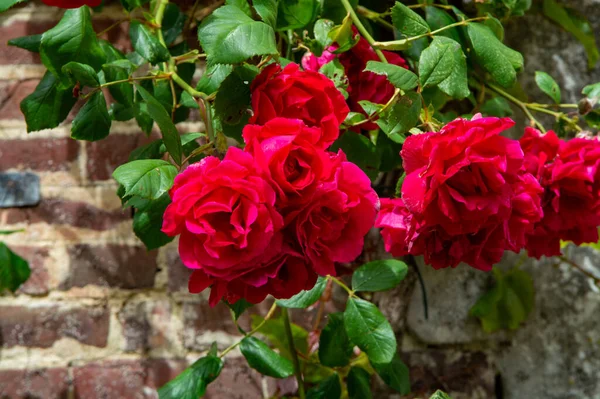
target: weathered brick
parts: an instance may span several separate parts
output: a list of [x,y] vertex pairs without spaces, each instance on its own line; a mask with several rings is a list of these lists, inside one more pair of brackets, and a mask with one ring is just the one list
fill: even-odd
[[29,278],[19,289],[20,292],[32,295],[43,295],[48,293],[48,271],[45,265],[45,260],[48,256],[49,252],[47,248],[30,247],[22,246],[11,246],[11,249],[17,254],[28,261],[31,270],[31,274]]
[[[224,367],[218,378],[208,386],[205,398],[208,399],[259,399],[264,398],[262,386],[262,376],[256,371],[250,368],[244,358],[227,358]],[[275,379],[267,378],[267,389],[272,396],[275,390]]]
[[105,180],[110,179],[115,168],[127,162],[130,154],[133,150],[140,146],[148,143],[157,137],[147,138],[140,130],[140,134],[135,135],[117,134],[112,134],[105,139],[100,141],[89,143],[87,150],[88,157],[87,164],[87,170],[89,179],[94,180]]
[[132,246],[111,244],[94,246],[86,244],[79,244],[67,249],[70,260],[70,272],[68,278],[60,284],[60,289],[66,290],[72,287],[83,287],[90,284],[95,285],[131,289],[152,287],[157,269],[156,258],[156,251],[148,252],[145,248]]
[[238,334],[237,328],[231,319],[230,311],[224,303],[220,302],[212,309],[207,302],[185,302],[183,305],[184,329],[184,345],[186,348],[200,351],[206,350],[210,344],[198,339],[202,337],[205,332],[215,332],[220,331],[232,334]]
[[13,399],[22,398],[65,399],[68,399],[69,383],[68,373],[66,368],[46,368],[44,369],[0,369],[0,398],[9,398]]
[[0,170],[13,168],[38,170],[43,171],[64,171],[69,170],[71,162],[75,161],[79,154],[79,143],[69,138],[45,138],[41,139],[17,140],[0,140]]
[[122,326],[123,333],[125,340],[125,345],[123,349],[126,351],[147,351],[153,349],[179,347],[180,331],[177,331],[171,321],[172,309],[171,303],[167,300],[149,300],[147,297],[140,300],[132,300],[125,304],[118,314],[118,319]]
[[51,347],[54,342],[64,337],[72,338],[84,344],[100,347],[106,347],[109,328],[109,310],[105,307],[65,307],[57,305],[44,305],[42,306],[4,306],[0,307],[0,343],[5,347],[21,346],[32,347]]
[[36,22],[21,20],[16,20],[9,24],[0,25],[0,37],[3,37],[5,40],[0,41],[0,64],[4,65],[17,64],[34,64],[41,63],[39,54],[8,45],[8,40],[11,39],[29,35],[33,35],[42,33],[54,26],[57,21],[36,21]]
[[[0,83],[0,119],[14,119],[25,120],[20,110],[20,104],[23,99],[34,91],[40,79],[29,79],[27,80],[12,82],[6,82]],[[22,52],[26,50],[18,50]],[[2,53],[0,49],[0,54]],[[2,56],[0,56],[1,61]]]
[[74,368],[73,374],[74,378],[75,398],[80,399],[90,399],[141,398],[157,398],[156,389],[177,376],[185,368],[187,363],[183,360],[150,359],[148,360],[112,360],[92,363],[79,367]]
[[84,202],[70,201],[58,198],[44,198],[38,206],[27,208],[13,208],[4,210],[0,210],[0,218],[4,217],[7,224],[28,223],[66,224],[76,227],[103,231],[113,228],[120,223],[131,218],[130,212],[121,210],[106,211]]
[[188,292],[188,282],[189,278],[192,273],[192,270],[188,268],[182,263],[176,246],[170,246],[167,253],[168,283],[168,292]]

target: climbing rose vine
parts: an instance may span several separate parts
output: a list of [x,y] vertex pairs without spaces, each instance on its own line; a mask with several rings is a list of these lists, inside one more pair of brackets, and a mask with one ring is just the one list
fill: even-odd
[[[176,378],[157,391],[161,399],[202,397],[224,367],[230,352],[238,347],[250,367],[271,378],[294,378],[268,394],[275,398],[369,399],[387,394],[372,391],[374,374],[401,396],[411,393],[410,374],[390,323],[372,301],[374,292],[386,291],[398,286],[409,272],[418,274],[420,262],[437,269],[467,265],[490,274],[497,284],[470,309],[486,331],[517,328],[530,313],[535,288],[531,277],[517,266],[506,272],[495,266],[508,250],[524,257],[559,256],[566,245],[599,245],[600,205],[600,82],[583,87],[577,104],[563,104],[560,86],[547,72],[535,72],[538,93],[525,93],[516,78],[525,65],[523,56],[503,43],[504,21],[537,11],[584,42],[589,68],[599,61],[592,29],[579,17],[574,27],[571,11],[555,0],[529,11],[530,1],[480,0],[459,9],[446,1],[304,0],[234,0],[188,5],[172,0],[42,0],[45,4],[63,9],[60,22],[42,34],[10,39],[9,45],[37,53],[46,70],[36,89],[20,103],[29,133],[70,123],[71,138],[91,142],[105,139],[119,122],[147,137],[113,173],[123,207],[133,209],[132,231],[150,251],[168,245],[178,249],[183,266],[191,270],[188,288],[212,306],[229,306],[242,338],[227,347],[220,340]],[[0,242],[0,263],[9,273],[0,272],[0,290],[16,291],[31,273],[26,262]],[[308,323],[293,324],[289,314],[314,309]],[[448,399],[444,393],[421,391],[417,383],[412,396]],[[244,311],[253,312],[251,329],[246,330],[236,321]],[[92,20],[108,17],[116,22],[99,32]],[[26,0],[5,0],[0,9],[29,6]],[[270,301],[271,309],[263,315],[252,305]],[[375,251],[378,233],[390,258]],[[548,104],[528,100],[533,94],[546,94]],[[516,130],[514,119],[525,123],[525,133]],[[514,115],[509,102],[524,113]],[[124,13],[116,19],[119,1]],[[345,300],[345,307],[329,311]]]

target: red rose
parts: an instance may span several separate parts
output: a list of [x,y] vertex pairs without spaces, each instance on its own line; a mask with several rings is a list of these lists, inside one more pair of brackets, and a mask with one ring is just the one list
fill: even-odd
[[330,156],[318,146],[321,135],[321,130],[317,128],[309,128],[300,120],[281,118],[276,118],[263,125],[247,125],[244,129],[243,136],[246,143],[246,150],[254,155],[255,159],[268,170],[281,199],[285,201],[307,201],[321,181],[331,175],[331,165]]
[[[275,208],[276,194],[265,176],[265,172],[258,167],[251,155],[236,148],[230,148],[222,161],[215,157],[207,157],[200,162],[192,165],[176,177],[174,185],[170,192],[172,202],[165,211],[162,231],[171,236],[180,235],[179,250],[182,261],[187,267],[198,270],[189,285],[194,292],[213,284],[210,302],[214,303],[223,297],[236,300],[242,297],[252,301],[261,296],[271,294],[281,297],[288,297],[303,289],[313,276],[307,271],[289,270],[291,263],[284,267],[282,255],[299,256],[284,249],[282,236],[283,218]],[[292,276],[304,275],[304,279],[297,282],[282,284],[269,283],[272,279],[285,282]],[[300,288],[294,292],[288,291],[285,287]]]
[[61,8],[68,9],[78,8],[85,5],[92,7],[96,7],[101,4],[102,0],[42,0],[43,3],[47,5]]
[[397,257],[405,256],[410,253],[409,246],[417,226],[412,214],[406,207],[401,198],[381,198],[381,207],[374,226],[382,229],[381,234],[384,240],[385,247],[386,251]]
[[529,170],[536,171],[536,175],[545,190],[542,199],[544,218],[536,224],[535,231],[528,236],[527,247],[530,255],[535,257],[560,255],[560,240],[571,241],[577,244],[598,241],[598,227],[600,223],[600,143],[597,139],[593,140],[578,138],[562,142],[552,131],[545,134],[531,128],[527,128],[523,137],[520,141],[525,153],[526,164]]
[[[432,264],[433,268],[453,267],[462,262],[483,270],[490,270],[500,259],[505,250],[519,251],[524,243],[526,233],[530,232],[542,215],[539,197],[541,189],[535,178],[523,169],[523,155],[518,142],[498,134],[515,124],[509,119],[476,117],[472,120],[458,119],[448,124],[438,133],[426,133],[409,137],[404,144],[401,154],[403,159],[406,176],[402,188],[402,201],[410,215],[410,223],[413,233],[407,235],[406,251],[416,255],[424,254],[426,262]],[[399,224],[387,227],[401,230],[408,220],[405,210],[395,211],[401,215]]]
[[318,188],[308,203],[301,209],[286,215],[286,224],[290,223],[290,229],[293,233],[285,232],[294,236],[294,241],[298,243],[317,274],[322,275],[336,275],[334,262],[351,262],[362,253],[364,237],[373,225],[379,205],[379,200],[371,185],[369,178],[355,164],[345,161],[343,153],[338,154],[332,162],[340,162],[330,181],[323,182]]
[[331,80],[319,73],[299,70],[298,64],[289,64],[282,70],[280,66],[274,63],[266,67],[252,82],[252,105],[254,114],[248,122],[252,124],[265,125],[269,120],[279,117],[302,120],[307,126],[322,128],[321,137],[317,144],[322,148],[326,148],[339,137],[339,127],[346,117],[349,111],[344,98]]

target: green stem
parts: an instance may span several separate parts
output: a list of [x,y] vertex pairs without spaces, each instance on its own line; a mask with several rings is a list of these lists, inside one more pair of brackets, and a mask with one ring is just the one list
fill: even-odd
[[330,275],[326,277],[335,283],[342,288],[347,292],[350,297],[354,296],[354,291],[351,290],[344,282],[333,276]]
[[394,30],[394,26],[383,18],[381,14],[374,11],[370,10],[363,6],[357,6],[357,12],[364,17],[379,24],[383,26],[389,30]]
[[387,63],[387,59],[380,49],[375,47],[375,41],[368,31],[366,29],[358,17],[358,16],[352,7],[348,0],[341,0],[341,2],[344,7],[349,14],[354,24],[360,33],[367,41],[371,45],[378,56],[382,62]]
[[445,31],[459,26],[463,26],[467,25],[472,22],[481,21],[489,19],[489,17],[478,17],[460,21],[443,27],[436,30],[419,35],[410,37],[403,39],[391,41],[381,42],[374,42],[372,45],[376,48],[386,50],[391,50],[400,49],[406,46],[407,44],[425,37],[432,37],[440,33]]
[[207,98],[202,99],[204,105],[206,117],[206,125],[205,127],[208,140],[212,143],[215,143],[215,137],[212,118],[212,112],[210,103]]
[[[277,309],[277,305],[275,301],[267,314],[261,323],[255,328],[248,333],[246,334],[244,338],[249,337],[253,335],[259,331],[264,325],[273,315]],[[225,349],[219,356],[220,358],[224,358],[223,357],[234,349],[241,344],[241,340]]]
[[304,388],[304,384],[299,361],[297,351],[295,347],[291,326],[288,310],[287,308],[282,308],[282,314],[284,322],[285,330],[289,346],[289,349],[292,356],[294,368],[295,375],[298,385],[298,394],[300,399],[305,399],[306,397]]
[[529,110],[527,104],[521,101],[494,84],[488,83],[488,87],[499,94],[515,104],[515,105],[519,106],[526,115],[544,134],[546,130],[542,124],[538,121],[533,116]]
[[209,96],[202,92],[198,91],[193,88],[186,82],[176,73],[172,72],[171,77],[175,83],[176,83],[184,90],[194,97],[196,97],[200,98],[204,100],[208,99]]
[[581,272],[588,277],[594,280],[594,281],[598,286],[600,283],[600,278],[598,277],[594,274],[588,271],[578,264],[569,259],[564,256],[558,256],[558,257],[562,262],[566,263],[575,268]]

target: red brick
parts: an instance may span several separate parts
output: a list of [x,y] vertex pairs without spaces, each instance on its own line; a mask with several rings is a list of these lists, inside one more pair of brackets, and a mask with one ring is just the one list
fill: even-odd
[[178,251],[176,247],[171,247],[167,255],[168,281],[168,292],[188,292],[188,282],[189,278],[192,273],[192,270],[186,267],[181,261]]
[[52,346],[54,342],[64,337],[72,338],[84,344],[100,347],[106,347],[109,328],[109,310],[105,307],[61,307],[57,304],[31,307],[19,306],[0,306],[0,343],[5,347],[21,346],[46,348]]
[[122,326],[122,329],[125,340],[124,351],[147,351],[153,349],[164,348],[168,349],[175,346],[179,346],[179,342],[172,342],[179,340],[179,332],[174,329],[171,320],[171,312],[172,314],[171,302],[164,300],[153,301],[151,300],[144,300],[142,301],[131,301],[125,304],[118,314],[118,319]]
[[157,137],[149,139],[140,130],[140,134],[135,135],[115,134],[110,135],[106,139],[88,144],[87,149],[88,158],[87,165],[88,177],[92,180],[105,180],[110,179],[115,168],[127,162],[131,152],[138,147],[148,143]]
[[34,91],[40,79],[30,79],[16,82],[6,82],[0,83],[0,119],[14,119],[25,120],[20,110],[20,104],[23,99]]
[[47,369],[30,369],[22,370],[12,369],[4,370],[0,369],[0,398],[10,398],[14,399],[21,398],[68,399],[69,381],[68,373],[66,368],[49,368]]
[[230,310],[224,303],[220,302],[212,309],[207,302],[185,302],[183,305],[184,329],[184,346],[189,349],[200,351],[208,350],[208,345],[204,342],[198,342],[195,337],[201,337],[206,331],[223,331],[232,334],[239,334],[237,329],[231,318]]
[[31,270],[31,274],[28,280],[19,288],[19,292],[31,295],[44,295],[48,293],[48,271],[44,264],[49,252],[47,248],[43,248],[19,246],[11,246],[11,249],[17,254],[28,261]]
[[37,64],[41,63],[39,54],[8,45],[8,40],[19,37],[38,34],[42,33],[51,28],[58,22],[58,17],[56,21],[39,21],[33,22],[31,21],[17,20],[10,24],[4,25],[0,25],[0,35],[3,39],[0,43],[0,64],[4,65],[15,64]]
[[118,224],[131,218],[130,212],[121,210],[109,211],[95,207],[89,204],[82,202],[69,201],[55,198],[44,198],[37,207],[23,208],[13,208],[2,211],[0,211],[0,215],[4,214],[6,224],[27,223],[67,224],[76,227],[103,231],[113,228]]
[[0,140],[0,170],[4,170],[12,168],[23,169],[29,169],[43,171],[65,171],[69,169],[69,164],[77,159],[80,146],[78,142],[69,138],[53,138],[45,139],[15,140]]
[[177,376],[186,367],[186,362],[182,360],[148,359],[150,360],[113,360],[97,362],[74,368],[74,377],[75,399],[89,399],[104,398],[108,399],[133,398],[157,398],[156,389]]
[[152,287],[157,269],[156,258],[156,251],[147,252],[146,248],[123,245],[109,244],[101,246],[93,246],[85,244],[78,244],[68,249],[70,261],[70,272],[67,280],[61,282],[60,289],[64,290],[74,287],[83,287],[90,284],[95,285],[131,289]]

